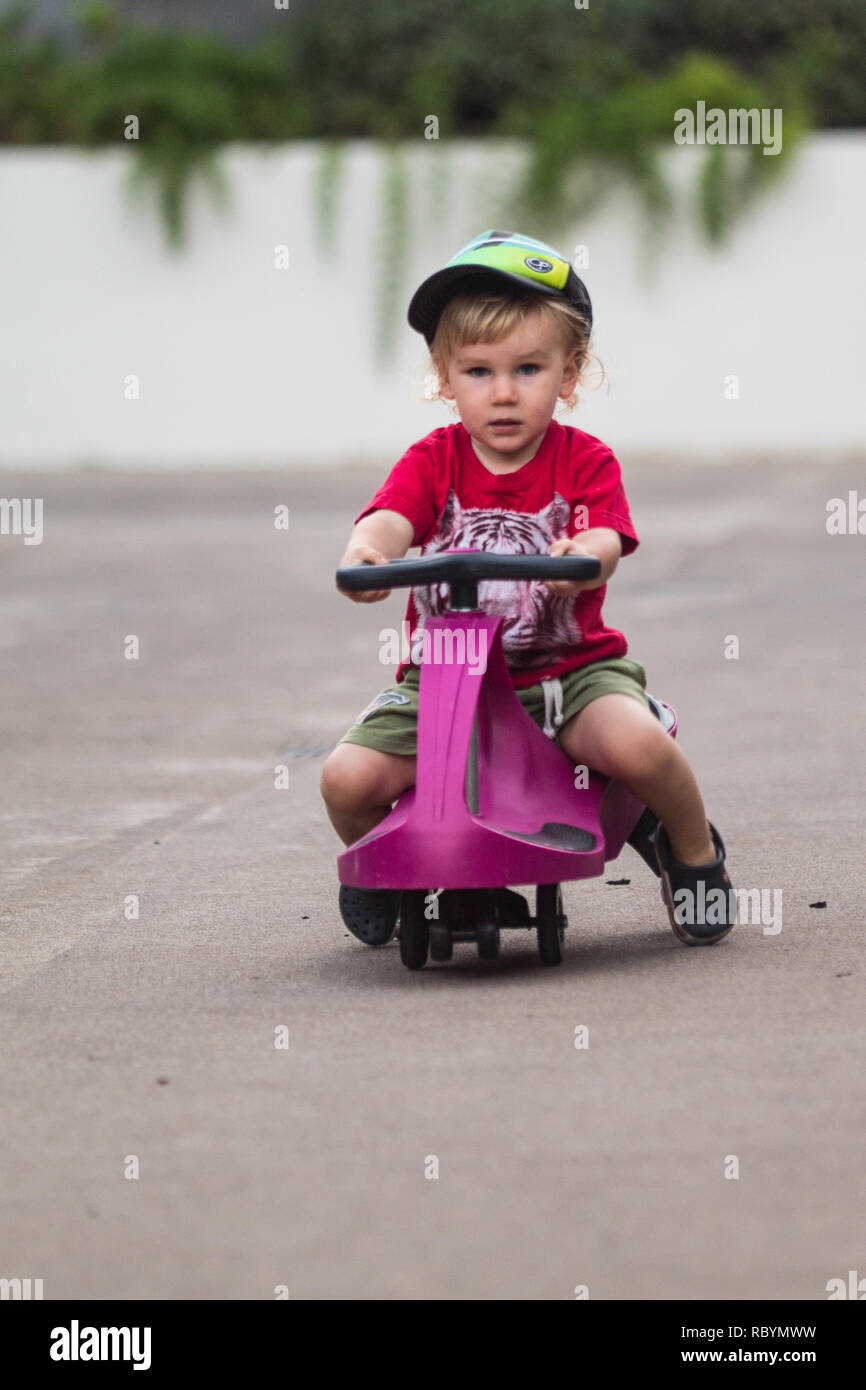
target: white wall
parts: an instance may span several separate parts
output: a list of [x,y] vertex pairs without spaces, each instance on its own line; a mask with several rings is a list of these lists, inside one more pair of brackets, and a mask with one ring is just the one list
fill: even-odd
[[[512,186],[520,150],[499,144],[419,144],[412,151],[411,261],[402,287],[398,354],[386,368],[374,362],[374,317],[378,287],[382,162],[378,149],[363,142],[351,148],[339,193],[339,233],[335,250],[322,254],[312,205],[319,151],[313,144],[286,145],[269,153],[236,146],[223,154],[234,206],[223,218],[201,196],[195,203],[189,250],[174,257],[166,251],[152,202],[131,206],[123,194],[129,153],[41,149],[0,151],[0,302],[2,308],[0,465],[302,465],[362,462],[391,463],[409,443],[452,416],[421,398],[425,352],[402,318],[413,287],[481,229],[499,224],[495,196]],[[708,249],[692,218],[679,217],[664,240],[654,272],[642,263],[642,218],[628,194],[617,194],[581,225],[519,227],[571,253],[577,242],[589,245],[588,283],[596,312],[597,346],[610,380],[569,418],[618,449],[664,449],[716,456],[746,450],[844,449],[862,445],[864,260],[861,233],[866,220],[866,132],[810,136],[781,184],[748,212],[722,253]],[[685,199],[701,152],[684,146],[669,155],[670,167]],[[132,372],[141,379],[141,400],[124,400],[124,377]],[[732,372],[740,378],[740,400],[725,400],[722,380]],[[290,270],[273,268],[273,247],[289,246]],[[444,163],[453,175],[437,192],[434,179]]]

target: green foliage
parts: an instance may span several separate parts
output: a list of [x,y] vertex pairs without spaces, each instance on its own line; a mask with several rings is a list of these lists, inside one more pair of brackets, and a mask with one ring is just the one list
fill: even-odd
[[337,223],[337,199],[345,152],[344,142],[330,138],[323,145],[318,165],[315,194],[315,206],[320,238],[323,249],[330,250],[334,247]]
[[[777,176],[800,132],[811,122],[825,126],[866,124],[866,7],[861,0],[607,0],[578,11],[566,0],[292,0],[291,12],[264,17],[256,41],[243,46],[208,32],[145,27],[123,20],[110,0],[81,0],[73,8],[80,30],[70,46],[33,30],[26,0],[0,14],[0,143],[118,146],[129,114],[139,117],[139,139],[134,143],[134,186],[155,188],[168,241],[182,246],[190,190],[199,178],[223,204],[229,194],[217,161],[227,142],[317,139],[324,144],[315,200],[325,245],[334,234],[343,143],[352,138],[375,138],[383,147],[382,241],[397,268],[408,236],[407,173],[397,142],[422,139],[425,116],[438,116],[441,142],[436,152],[440,194],[448,141],[457,136],[514,137],[530,149],[524,185],[511,191],[506,208],[516,219],[525,209],[546,222],[565,212],[582,214],[622,181],[638,192],[649,230],[659,230],[672,205],[663,155],[672,149],[673,112],[703,99],[708,106],[784,108],[784,154],[763,158],[759,148],[707,148],[695,204],[706,235],[717,241],[757,190]],[[395,291],[396,274],[382,288],[383,305]]]
[[[530,213],[580,216],[599,204],[621,178],[628,181],[642,199],[649,232],[658,232],[673,203],[662,167],[662,154],[670,149],[673,113],[684,108],[694,111],[699,99],[709,108],[784,108],[784,151],[788,156],[804,126],[805,116],[797,92],[790,92],[782,103],[778,89],[743,76],[723,61],[691,53],[662,75],[638,77],[594,101],[562,99],[550,103],[538,125],[521,203]],[[733,149],[710,145],[701,171],[698,204],[703,229],[711,240],[720,241],[733,220],[774,172],[783,156],[765,157],[759,145]],[[579,168],[584,176],[576,180],[574,174]]]
[[382,244],[379,251],[380,282],[378,288],[377,336],[376,349],[380,359],[387,358],[393,345],[398,308],[402,298],[402,283],[406,267],[408,246],[408,191],[405,158],[401,146],[389,141],[385,151],[382,208]]

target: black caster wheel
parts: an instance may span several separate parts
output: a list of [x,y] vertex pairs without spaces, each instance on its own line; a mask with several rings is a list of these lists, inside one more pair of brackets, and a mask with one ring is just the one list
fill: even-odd
[[530,917],[528,905],[523,895],[507,888],[493,889],[495,919],[500,925],[528,927],[530,923]]
[[423,890],[404,890],[402,894],[400,917],[399,940],[400,955],[402,962],[407,968],[415,970],[422,969],[427,960],[429,943],[429,924],[424,914],[427,893]]
[[493,925],[485,924],[478,927],[476,935],[478,958],[482,960],[494,960],[498,958],[500,947],[500,927]]
[[451,960],[453,955],[453,944],[449,927],[443,923],[431,922],[429,926],[429,938],[430,958],[436,962],[446,962]]
[[563,958],[565,918],[563,914],[563,905],[560,885],[556,884],[537,885],[536,898],[536,913],[538,950],[540,958],[545,965],[554,966],[560,964]]

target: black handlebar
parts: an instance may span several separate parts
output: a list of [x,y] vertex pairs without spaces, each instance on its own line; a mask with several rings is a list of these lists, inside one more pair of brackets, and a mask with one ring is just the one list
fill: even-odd
[[501,555],[484,551],[447,554],[416,560],[393,560],[384,565],[375,565],[369,561],[339,569],[336,575],[338,588],[349,591],[368,589],[388,589],[443,582],[491,579],[583,580],[598,578],[601,572],[600,560],[592,556]]
[[382,565],[368,561],[338,569],[336,579],[338,589],[353,591],[368,589],[389,589],[436,583],[451,584],[451,607],[477,608],[477,582],[486,579],[530,579],[575,581],[599,578],[602,564],[596,557],[577,555],[564,556],[524,555],[511,556],[482,551],[465,551],[414,560],[394,560]]

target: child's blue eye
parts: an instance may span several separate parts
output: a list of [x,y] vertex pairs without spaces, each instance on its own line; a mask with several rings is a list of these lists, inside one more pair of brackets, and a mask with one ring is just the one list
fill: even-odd
[[[517,370],[520,373],[533,375],[541,370],[540,366],[535,363],[526,363],[520,365]],[[467,370],[468,376],[477,378],[489,373],[489,369],[481,366],[475,366]]]

